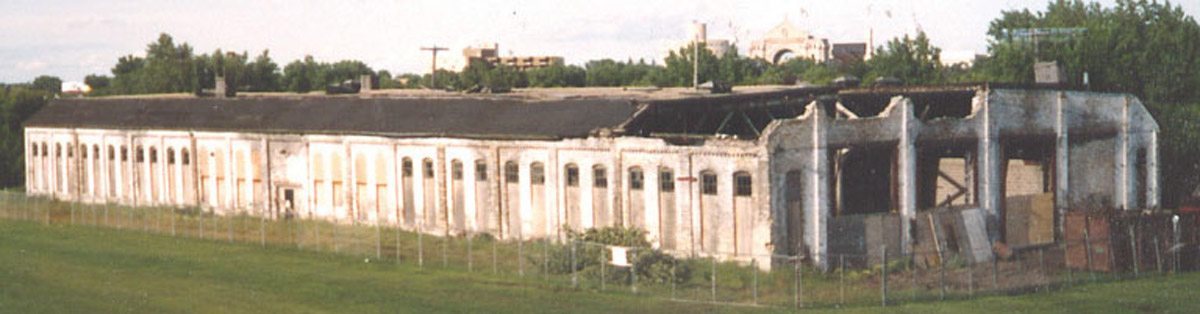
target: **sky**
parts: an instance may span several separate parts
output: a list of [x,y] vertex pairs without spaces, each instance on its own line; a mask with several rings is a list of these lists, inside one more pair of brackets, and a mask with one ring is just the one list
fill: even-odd
[[[730,39],[743,50],[768,30],[785,20],[831,42],[867,42],[872,32],[875,46],[889,39],[925,30],[933,44],[943,49],[943,60],[967,60],[977,53],[986,53],[986,27],[1005,10],[1043,10],[1048,0],[979,0],[975,1],[923,0],[731,0],[676,0],[658,1],[632,0],[396,1],[212,0],[208,1],[172,0],[92,1],[80,0],[0,0],[0,83],[27,82],[40,75],[53,75],[68,81],[80,81],[88,74],[111,75],[110,69],[121,55],[144,55],[145,47],[162,33],[170,34],[177,43],[187,42],[200,54],[218,49],[259,54],[265,49],[280,67],[307,54],[321,61],[360,60],[377,69],[398,73],[428,73],[432,57],[420,47],[436,45],[450,48],[438,55],[438,67],[462,67],[462,48],[498,42],[502,55],[562,55],[569,65],[603,58],[660,61],[667,51],[686,41],[693,21],[707,23],[709,39]],[[1200,0],[1178,1],[1189,16],[1200,14]],[[1101,0],[1102,5],[1111,6],[1114,0]]]

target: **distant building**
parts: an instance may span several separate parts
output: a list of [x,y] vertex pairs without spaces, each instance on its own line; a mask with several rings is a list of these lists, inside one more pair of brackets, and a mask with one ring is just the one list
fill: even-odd
[[828,39],[815,37],[805,30],[799,28],[785,20],[765,34],[762,39],[752,42],[750,49],[750,57],[766,60],[775,64],[783,63],[793,58],[802,58],[809,59],[819,62],[825,62],[831,58],[831,48]]
[[526,70],[546,67],[564,64],[564,59],[560,56],[517,56],[503,57],[499,56],[498,44],[492,44],[492,46],[486,46],[470,47],[463,49],[463,54],[465,61],[464,67],[469,65],[475,60],[484,60],[495,66],[501,65],[517,69],[522,71]]
[[831,53],[832,59],[844,64],[863,62],[867,56],[868,48],[866,43],[838,43],[832,45],[832,49]]

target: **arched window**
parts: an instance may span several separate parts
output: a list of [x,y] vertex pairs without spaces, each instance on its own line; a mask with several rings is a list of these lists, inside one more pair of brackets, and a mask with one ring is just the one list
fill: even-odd
[[452,180],[463,180],[463,165],[461,161],[456,159],[452,161]]
[[486,181],[488,177],[487,174],[487,165],[484,160],[480,159],[475,161],[475,177],[477,181]]
[[644,186],[644,175],[642,169],[639,167],[634,167],[629,169],[629,184],[631,190],[642,190]]
[[670,168],[661,168],[659,172],[659,183],[661,192],[673,192],[675,189],[674,177],[673,172]]
[[427,158],[423,160],[423,173],[426,179],[427,178],[433,178],[435,175],[434,164],[432,159]]
[[67,145],[67,158],[74,158],[74,146],[72,145]]
[[752,196],[752,178],[750,174],[744,171],[742,172],[738,172],[734,174],[735,196]]
[[150,163],[157,163],[158,159],[158,153],[155,147],[151,146],[149,150],[149,155]]
[[505,178],[506,182],[511,183],[515,183],[519,181],[519,167],[517,163],[513,161],[508,161],[505,165]]
[[530,177],[531,183],[537,185],[545,184],[544,168],[543,164],[540,162],[535,162],[530,165],[531,170]]
[[38,153],[38,147],[37,143],[34,143],[30,149],[32,156],[39,156]]
[[81,146],[80,149],[80,157],[83,159],[87,159],[88,157],[88,150],[86,146]]
[[61,158],[62,156],[62,151],[61,144],[57,143],[55,145],[55,157],[57,158]]
[[608,183],[607,176],[607,171],[604,165],[595,165],[593,168],[593,186],[602,188],[607,187]]
[[145,161],[145,156],[144,154],[145,152],[142,146],[136,146],[135,160],[137,163],[141,163]]
[[168,148],[166,152],[166,156],[167,162],[170,166],[175,164],[175,153],[173,148]]
[[93,147],[93,158],[98,159],[102,158],[101,157],[101,153],[100,148],[98,145],[94,144]]
[[701,189],[703,194],[710,195],[716,195],[718,190],[717,181],[718,180],[717,176],[714,172],[710,171],[702,171],[701,174]]
[[402,160],[402,176],[405,177],[412,177],[413,175],[413,163],[410,157],[404,157]]
[[127,162],[128,160],[128,150],[127,146],[122,145],[121,148],[121,162]]
[[107,148],[107,153],[108,151],[107,158],[110,162],[111,161],[115,160],[115,151],[113,146],[111,145],[110,144]]
[[182,165],[190,165],[190,156],[187,148],[185,148],[181,150],[181,161]]
[[574,164],[569,164],[565,166],[565,180],[567,186],[579,186],[579,168]]
[[44,157],[50,156],[49,155],[47,145],[44,141],[41,145],[42,155]]

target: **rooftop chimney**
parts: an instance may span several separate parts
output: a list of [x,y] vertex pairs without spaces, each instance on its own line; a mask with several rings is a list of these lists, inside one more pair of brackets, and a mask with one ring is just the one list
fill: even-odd
[[373,83],[373,79],[372,75],[361,75],[360,78],[361,85],[360,92],[370,91],[376,89]]
[[225,79],[223,76],[216,76],[215,78],[214,93],[216,97],[221,98],[227,97],[227,87]]

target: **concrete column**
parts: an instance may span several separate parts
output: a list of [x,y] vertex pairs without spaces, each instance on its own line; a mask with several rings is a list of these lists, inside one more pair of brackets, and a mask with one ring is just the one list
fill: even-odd
[[[374,223],[378,223],[380,216],[380,205],[381,207],[378,191],[378,187],[377,172],[382,171],[381,169],[377,169],[376,158],[377,151],[371,150],[371,154],[366,157],[367,165],[366,174],[367,172],[367,179],[368,195],[375,205],[374,208],[367,209],[371,212],[372,220]],[[363,169],[356,169],[359,171],[363,171]]]
[[1130,118],[1129,109],[1130,101],[1129,96],[1122,97],[1120,129],[1117,134],[1116,165],[1116,188],[1117,192],[1115,205],[1122,210],[1134,210],[1137,206],[1135,192],[1132,187],[1133,179],[1131,173],[1134,167],[1130,166],[1132,147],[1130,140]]
[[1001,223],[1000,200],[1003,196],[1003,180],[1000,175],[1001,168],[1004,162],[1004,158],[999,136],[995,131],[991,119],[990,98],[987,91],[981,91],[975,98],[977,110],[978,130],[977,157],[979,188],[979,206],[987,215],[988,232],[989,238],[993,241],[999,240]]
[[1057,239],[1064,239],[1066,234],[1065,219],[1068,206],[1069,194],[1069,131],[1065,112],[1064,103],[1066,99],[1065,93],[1059,92],[1055,107],[1055,130],[1056,134],[1055,155],[1055,177],[1056,181],[1054,187],[1056,220]]
[[910,252],[913,241],[910,230],[915,222],[917,207],[917,152],[915,146],[915,141],[918,131],[918,124],[913,114],[913,103],[908,99],[897,99],[892,102],[899,101],[901,117],[900,136],[897,151],[899,170],[899,210],[901,217],[901,251],[905,253]]
[[823,107],[816,101],[808,105],[810,114],[808,123],[811,124],[811,152],[809,165],[807,186],[810,190],[809,201],[805,203],[807,213],[808,229],[812,258],[813,262],[821,268],[826,268],[830,265],[827,256],[828,249],[827,230],[827,225],[831,207],[830,200],[828,196],[829,186],[829,171],[828,150],[824,128],[826,117]]
[[1145,132],[1145,137],[1143,142],[1145,146],[1145,171],[1146,175],[1145,180],[1146,192],[1145,199],[1146,201],[1145,208],[1156,208],[1160,206],[1159,177],[1158,144],[1158,131]]
[[[347,219],[354,219],[354,214],[358,213],[357,202],[357,178],[354,177],[354,172],[355,162],[354,157],[351,151],[351,146],[349,142],[344,140],[342,143],[342,148],[340,153],[342,156],[342,168],[337,170],[342,172],[343,184],[343,204],[344,208],[349,210],[346,216]],[[342,213],[334,213],[337,215]]]

